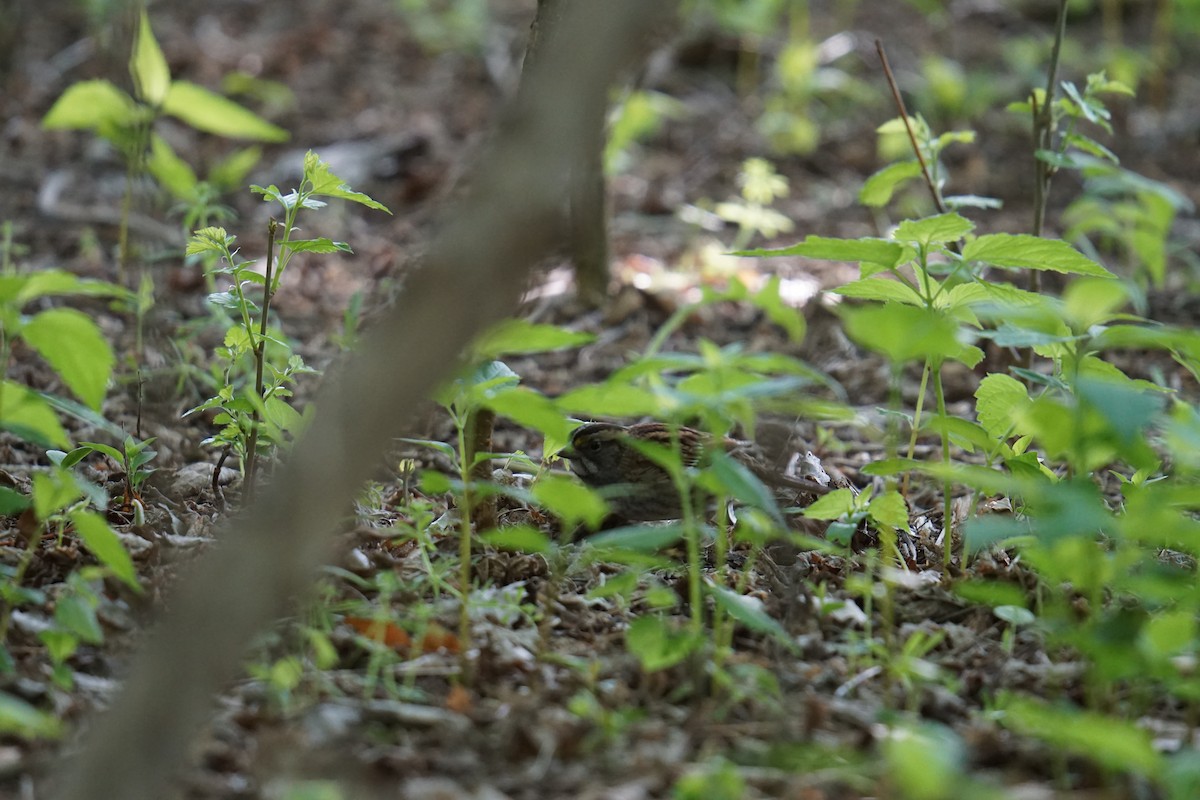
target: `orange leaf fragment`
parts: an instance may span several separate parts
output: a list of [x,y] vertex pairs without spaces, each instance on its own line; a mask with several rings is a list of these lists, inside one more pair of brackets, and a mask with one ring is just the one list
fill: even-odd
[[[375,641],[380,642],[397,651],[407,653],[413,649],[413,639],[407,631],[391,622],[354,616],[345,616],[345,622],[361,634]],[[445,650],[450,653],[458,653],[461,646],[456,635],[434,623],[427,626],[419,644],[420,652],[429,653]]]
[[460,684],[451,684],[445,703],[446,708],[461,714],[466,714],[473,708],[473,701],[470,692]]

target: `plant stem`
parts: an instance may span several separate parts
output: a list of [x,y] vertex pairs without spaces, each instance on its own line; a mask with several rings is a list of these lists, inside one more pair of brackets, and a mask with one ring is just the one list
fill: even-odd
[[470,488],[470,467],[467,458],[466,418],[460,418],[456,417],[456,425],[460,475],[463,484],[460,511],[459,587],[460,595],[459,637],[460,643],[460,667],[465,685],[470,683],[469,658],[471,643],[470,608],[472,535],[471,516],[472,499]]
[[251,413],[251,428],[248,434],[246,460],[245,495],[247,501],[253,500],[257,465],[257,444],[261,414],[259,409],[264,401],[264,373],[265,351],[271,297],[276,235],[278,223],[273,216],[268,223],[268,236],[262,306],[259,323],[258,337],[253,349],[255,361],[256,373],[254,392],[259,402]]
[[909,138],[912,149],[921,169],[922,175],[930,192],[934,203],[939,213],[946,213],[946,207],[922,152],[911,124],[909,115],[889,63],[881,40],[876,39],[875,44],[888,84]]
[[[943,482],[943,575],[949,578],[949,571],[953,555],[952,526],[952,485],[946,478]],[[939,415],[944,418],[946,414],[946,409],[944,389],[941,378],[940,363],[935,363],[932,367],[933,382]],[[942,458],[943,465],[950,465],[949,438],[944,432],[941,436]]]

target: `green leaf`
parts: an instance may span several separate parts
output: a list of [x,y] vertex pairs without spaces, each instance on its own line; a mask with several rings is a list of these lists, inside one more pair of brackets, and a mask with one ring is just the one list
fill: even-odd
[[1028,391],[1024,384],[1007,375],[999,374],[989,374],[981,382],[975,393],[977,415],[980,423],[989,434],[998,439],[1010,435],[1015,417],[1014,412],[1026,406],[1030,401]]
[[214,185],[223,190],[231,190],[243,186],[247,175],[260,160],[262,151],[260,146],[251,146],[239,149],[212,165],[208,173],[207,180]]
[[553,401],[541,394],[526,387],[516,386],[501,388],[484,401],[485,405],[496,412],[517,422],[523,426],[533,428],[558,441],[567,441],[574,426],[564,417],[563,413]]
[[800,342],[804,337],[806,329],[805,318],[799,310],[787,304],[783,299],[780,293],[781,280],[779,276],[773,274],[761,290],[750,298],[754,304],[763,311],[772,322],[784,329],[793,342]]
[[547,352],[577,347],[595,341],[595,336],[589,333],[573,331],[554,325],[534,323],[524,319],[510,319],[498,324],[481,335],[473,345],[473,349],[479,358],[497,358],[501,356]]
[[492,546],[503,549],[528,553],[547,554],[554,551],[555,545],[547,536],[535,527],[527,525],[516,525],[489,532],[481,537],[484,542]]
[[156,108],[160,107],[165,99],[171,84],[171,78],[168,66],[162,51],[153,34],[147,13],[143,10],[140,16],[139,28],[136,34],[129,65],[130,71],[138,98],[149,105]]
[[56,415],[47,402],[37,394],[20,385],[10,381],[3,381],[0,385],[0,427],[28,440],[46,447],[69,448],[69,441]]
[[87,511],[74,511],[70,516],[78,534],[85,545],[115,576],[124,582],[131,588],[140,593],[141,589],[137,579],[136,570],[130,556],[115,533],[104,519],[95,513]]
[[332,173],[327,163],[322,160],[311,150],[306,153],[304,164],[304,173],[312,183],[311,194],[315,196],[328,196],[346,200],[364,205],[373,209],[391,213],[387,207],[362,193],[353,191],[342,179]]
[[0,486],[0,516],[16,516],[31,506],[31,499],[28,497],[8,487]]
[[40,710],[25,701],[6,692],[0,692],[0,733],[28,739],[45,738],[50,739],[59,737],[63,730],[61,721],[52,714]]
[[974,223],[956,213],[947,213],[916,220],[906,220],[901,223],[893,234],[893,239],[899,242],[906,242],[928,247],[930,244],[960,241],[975,228]]
[[34,316],[22,329],[22,336],[59,374],[68,387],[85,403],[94,409],[100,409],[116,358],[95,322],[81,311],[65,308],[56,308],[44,311]]
[[33,300],[41,297],[71,295],[97,297],[127,298],[132,296],[129,291],[108,282],[92,280],[82,280],[71,273],[54,269],[25,274],[0,276],[0,303],[11,304],[21,307]]
[[894,193],[901,185],[921,175],[920,163],[915,160],[892,163],[872,175],[865,181],[859,193],[859,202],[866,206],[876,208],[885,206],[891,199]]
[[899,281],[881,277],[871,277],[850,282],[834,289],[833,292],[846,297],[884,302],[896,302],[916,306],[923,306],[924,302],[919,294],[906,284]]
[[1043,238],[1024,234],[1017,235],[1001,233],[980,236],[966,244],[963,250],[963,259],[970,261],[980,261],[1001,268],[1043,270],[1100,277],[1115,277],[1108,270],[1080,253],[1069,244],[1061,240]]
[[827,520],[834,520],[847,516],[855,510],[854,493],[849,489],[838,489],[819,498],[804,509],[803,516],[810,519]]
[[841,309],[840,314],[844,322],[847,335],[860,344],[883,354],[896,365],[923,358],[956,358],[965,351],[963,344],[958,341],[958,324],[951,318],[940,311],[903,305],[889,305]]
[[909,522],[909,515],[907,505],[898,491],[888,491],[872,497],[868,506],[868,515],[870,519],[897,530],[906,530]]
[[766,634],[794,649],[795,645],[791,637],[778,621],[768,614],[761,600],[735,592],[729,588],[705,581],[705,590],[714,600],[716,604],[734,619],[754,631]]
[[350,245],[344,242],[337,242],[324,237],[307,240],[294,240],[287,243],[286,247],[293,252],[300,252],[325,253],[340,252],[353,253]]
[[1163,406],[1163,398],[1128,382],[1123,383],[1108,379],[1082,376],[1077,380],[1076,389],[1078,396],[1090,406],[1098,410],[1119,438],[1122,444],[1128,446],[1156,419]]
[[1028,602],[1026,591],[1016,584],[1004,581],[974,578],[953,584],[952,589],[953,593],[970,602],[989,606],[995,608],[1004,606],[1011,607],[1024,607]]
[[164,112],[178,118],[197,130],[227,137],[272,142],[286,141],[289,137],[288,132],[267,122],[240,105],[202,87],[186,81],[176,81],[171,84],[162,106]]
[[567,392],[557,398],[557,405],[565,411],[588,416],[634,417],[639,416],[670,416],[669,411],[676,403],[654,391],[626,384],[611,385],[606,383],[587,385]]
[[113,447],[102,443],[82,442],[79,447],[63,459],[62,466],[67,467],[72,466],[72,459],[75,464],[80,458],[74,458],[75,454],[88,451],[97,452],[107,456],[113,460],[116,465],[124,466],[125,462],[124,454]]
[[150,174],[176,199],[186,201],[193,197],[198,182],[194,170],[184,161],[176,155],[169,145],[161,136],[154,134],[151,138],[151,149],[146,162],[146,167]]
[[718,488],[738,502],[765,511],[780,528],[787,527],[772,492],[746,466],[724,453],[716,452],[710,456],[711,468],[711,475],[717,485],[705,488]]
[[91,644],[98,644],[104,641],[103,631],[96,614],[95,605],[83,597],[67,593],[60,597],[55,605],[54,619],[60,628],[74,635],[82,641]]
[[1064,314],[1073,331],[1086,332],[1095,325],[1108,322],[1113,319],[1113,312],[1125,305],[1128,300],[1128,289],[1119,281],[1090,278],[1075,280],[1063,292]]
[[1090,759],[1097,765],[1150,777],[1161,775],[1164,765],[1163,757],[1155,750],[1150,732],[1130,722],[1094,712],[1083,712],[1064,706],[1050,706],[1034,699],[1014,697],[1003,706],[1002,724],[1023,734],[1043,741],[1062,750]]
[[[920,800],[933,800],[973,794],[969,791],[962,791],[968,784],[963,775],[968,760],[966,746],[956,733],[950,729],[933,723],[911,724],[902,723],[890,730],[883,742],[884,770],[898,790],[898,796]],[[977,791],[974,796],[987,797],[985,791]]]
[[209,226],[195,231],[188,243],[185,255],[195,255],[210,252],[224,254],[225,250],[232,248],[236,240],[236,236],[229,235],[223,227]]
[[684,535],[683,523],[672,523],[659,526],[635,525],[612,529],[588,538],[587,542],[593,547],[603,552],[619,550],[628,550],[645,553],[655,552],[675,543]]
[[810,235],[802,242],[785,248],[738,251],[734,255],[761,257],[798,255],[816,259],[853,262],[866,262],[892,267],[898,265],[905,253],[905,248],[897,243],[881,239],[868,238],[854,239],[840,239]]
[[39,522],[44,522],[56,513],[79,499],[81,494],[78,487],[68,474],[60,470],[46,472],[38,472],[31,475],[33,508],[35,516]]
[[672,667],[681,662],[698,649],[703,643],[703,637],[685,631],[675,632],[666,620],[655,616],[644,616],[633,620],[626,632],[626,648],[637,658],[645,672],[652,672]]
[[596,492],[564,475],[552,474],[545,474],[533,484],[532,493],[537,503],[564,521],[564,528],[569,529],[580,523],[592,529],[597,528],[609,512],[606,503]]
[[43,119],[42,126],[47,129],[58,130],[92,130],[99,131],[107,127],[132,126],[138,120],[138,112],[134,100],[107,80],[92,80],[72,84],[57,100]]

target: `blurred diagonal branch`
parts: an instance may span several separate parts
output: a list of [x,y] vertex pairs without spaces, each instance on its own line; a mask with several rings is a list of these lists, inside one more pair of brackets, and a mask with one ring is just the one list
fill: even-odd
[[448,377],[465,345],[485,327],[514,312],[528,269],[562,237],[560,205],[572,169],[596,135],[589,129],[619,68],[638,53],[641,35],[674,9],[669,0],[609,0],[568,4],[561,30],[528,74],[528,85],[505,116],[491,148],[479,162],[466,199],[452,209],[423,269],[412,276],[392,313],[373,330],[341,372],[328,380],[319,397],[317,419],[286,464],[245,515],[230,525],[220,545],[202,557],[176,588],[170,610],[134,662],[125,687],[108,713],[98,719],[66,776],[60,798],[150,800],[164,796],[162,786],[182,762],[190,740],[202,724],[215,692],[235,676],[250,638],[280,616],[311,586],[315,570],[328,550],[329,534],[350,510],[350,501],[387,445],[431,390]]

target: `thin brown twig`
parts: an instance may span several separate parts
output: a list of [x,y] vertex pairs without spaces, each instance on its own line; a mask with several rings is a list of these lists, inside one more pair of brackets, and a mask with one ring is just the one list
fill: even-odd
[[887,81],[904,124],[914,153],[920,165],[922,174],[939,213],[946,213],[947,209],[934,182],[926,161],[922,153],[913,130],[907,110],[888,60],[881,39],[876,39],[875,44]]

